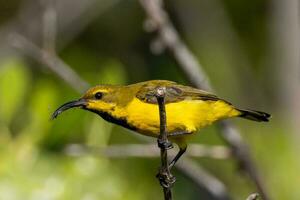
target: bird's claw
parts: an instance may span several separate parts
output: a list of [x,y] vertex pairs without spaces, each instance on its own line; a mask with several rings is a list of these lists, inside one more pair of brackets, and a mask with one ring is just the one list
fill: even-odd
[[176,181],[176,177],[169,173],[164,169],[161,168],[156,176],[158,179],[161,185],[165,188],[171,188]]
[[159,137],[158,142],[158,146],[161,148],[168,150],[173,148],[173,145],[169,140],[165,141],[164,139],[160,139]]

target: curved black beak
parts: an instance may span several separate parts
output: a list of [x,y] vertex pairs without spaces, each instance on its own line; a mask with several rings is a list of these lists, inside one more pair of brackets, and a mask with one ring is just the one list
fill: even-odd
[[66,103],[61,106],[56,110],[55,111],[51,116],[52,121],[54,119],[60,114],[64,111],[65,111],[71,108],[78,107],[84,108],[87,104],[87,101],[84,99],[78,99],[80,100],[71,101]]

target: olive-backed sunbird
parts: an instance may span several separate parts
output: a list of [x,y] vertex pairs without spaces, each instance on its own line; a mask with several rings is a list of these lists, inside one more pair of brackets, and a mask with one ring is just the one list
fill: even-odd
[[186,151],[187,145],[186,141],[188,137],[202,128],[211,124],[217,120],[234,117],[240,117],[260,122],[269,122],[270,114],[264,112],[252,110],[246,110],[237,108],[227,101],[216,96],[208,92],[191,87],[178,84],[175,82],[164,80],[153,80],[124,86],[108,85],[98,85],[88,90],[82,97],[77,100],[66,103],[57,109],[52,115],[52,119],[56,118],[62,112],[71,108],[78,107],[95,113],[99,115],[104,119],[108,121],[147,136],[158,137],[160,133],[160,124],[159,109],[155,93],[158,87],[165,87],[165,106],[168,138],[179,146],[179,152],[170,164],[170,167],[174,165],[181,155]]

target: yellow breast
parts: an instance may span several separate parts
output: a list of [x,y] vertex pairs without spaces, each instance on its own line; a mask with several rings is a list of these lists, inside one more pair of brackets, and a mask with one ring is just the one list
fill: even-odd
[[[208,125],[215,121],[223,118],[232,117],[239,115],[239,112],[230,105],[221,100],[217,101],[188,100],[187,100],[171,103],[166,104],[167,126],[167,131],[169,132],[180,131],[195,132],[196,130]],[[127,115],[127,122],[137,128],[139,132],[148,135],[153,136],[157,136],[159,133],[159,124],[160,126],[159,118],[158,105],[146,103],[136,98],[134,98],[125,108]]]

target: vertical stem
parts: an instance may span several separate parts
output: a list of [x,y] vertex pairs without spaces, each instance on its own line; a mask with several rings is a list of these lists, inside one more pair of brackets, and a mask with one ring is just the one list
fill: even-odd
[[[157,98],[159,107],[160,125],[160,134],[158,139],[159,141],[157,142],[168,142],[168,140],[166,130],[166,117],[165,106],[165,102],[164,97],[159,97]],[[161,148],[161,160],[162,166],[168,168],[168,163],[166,159],[165,159],[167,156],[167,149],[165,148]],[[169,172],[169,169],[168,170]]]
[[161,168],[157,176],[163,189],[164,193],[164,199],[167,200],[172,200],[172,193],[171,188],[175,181],[175,180],[169,169],[168,158],[167,150],[172,147],[171,143],[168,141],[166,127],[167,127],[165,105],[165,88],[159,88],[158,87],[156,96],[159,108],[160,126],[160,134],[157,141],[158,142],[158,146],[161,150]]

